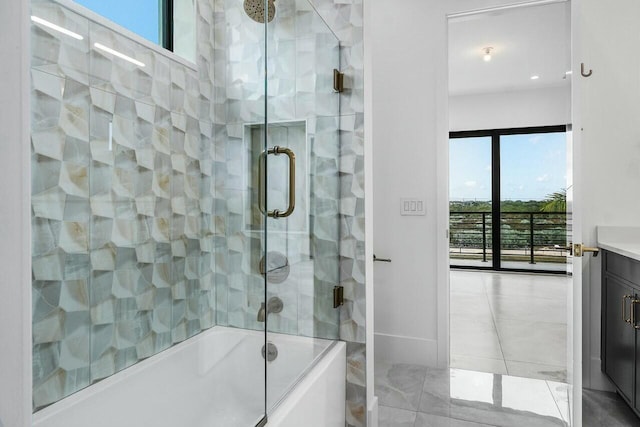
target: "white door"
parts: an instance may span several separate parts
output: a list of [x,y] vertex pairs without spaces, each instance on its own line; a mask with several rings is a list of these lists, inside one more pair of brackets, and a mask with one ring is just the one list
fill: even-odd
[[[640,32],[637,27],[640,16],[640,3],[636,0],[618,0],[614,2],[604,2],[600,0],[572,0],[573,78],[573,171],[574,243],[583,243],[589,246],[597,246],[595,228],[599,225],[637,226],[640,202],[636,196],[638,191],[640,155],[638,151],[640,106],[640,54]],[[571,396],[573,426],[581,426],[581,388],[607,389],[611,386],[600,370],[600,261],[588,253],[582,258],[575,258],[573,265],[573,344],[570,362],[573,392]]]
[[[576,65],[580,38],[577,33],[579,29],[579,16],[580,6],[579,1],[572,1],[571,14],[572,66],[572,92],[571,96],[572,128],[568,133],[567,198],[567,206],[568,214],[571,219],[571,227],[570,231],[572,238],[567,244],[571,245],[574,241],[581,243],[582,238],[581,191],[581,183],[579,179],[581,168],[581,114],[580,103],[581,85],[579,69]],[[574,256],[568,265],[572,276],[572,285],[568,292],[567,329],[567,371],[569,414],[569,425],[573,427],[582,426],[582,313],[582,282],[583,258]]]

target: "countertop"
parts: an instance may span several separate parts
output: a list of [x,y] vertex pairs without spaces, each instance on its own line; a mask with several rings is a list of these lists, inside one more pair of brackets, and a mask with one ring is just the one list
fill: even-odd
[[640,261],[640,227],[625,227],[603,226],[597,226],[597,243],[598,247],[624,256]]

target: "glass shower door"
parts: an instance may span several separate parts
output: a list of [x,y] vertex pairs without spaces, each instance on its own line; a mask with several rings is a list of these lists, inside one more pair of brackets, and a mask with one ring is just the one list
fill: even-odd
[[339,70],[339,41],[308,0],[283,0],[276,2],[275,18],[267,25],[267,109],[266,144],[261,163],[266,175],[266,183],[261,198],[266,216],[266,253],[259,267],[266,280],[266,301],[262,311],[267,331],[267,342],[264,354],[267,360],[267,413],[271,412],[277,404],[339,336],[339,310],[334,305],[334,289],[339,283],[339,167],[339,94],[334,89],[334,70]]

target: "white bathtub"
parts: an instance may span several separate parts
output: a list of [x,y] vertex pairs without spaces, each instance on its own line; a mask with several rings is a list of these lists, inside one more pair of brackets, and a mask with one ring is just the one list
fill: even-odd
[[[265,399],[264,361],[261,354],[264,338],[263,333],[223,327],[215,327],[195,337],[74,394],[34,414],[33,427],[254,427],[264,414]],[[343,427],[345,408],[346,347],[344,343],[270,333],[268,339],[278,347],[278,357],[268,364],[267,409],[270,427]]]

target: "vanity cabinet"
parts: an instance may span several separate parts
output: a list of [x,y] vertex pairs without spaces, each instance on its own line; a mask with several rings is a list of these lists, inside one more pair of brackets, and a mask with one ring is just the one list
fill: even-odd
[[640,414],[640,262],[610,251],[603,251],[602,280],[602,370],[611,380],[617,388],[619,393],[634,410],[636,414]]

